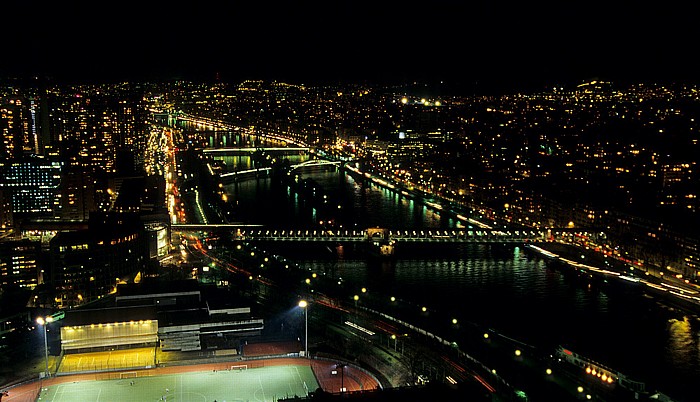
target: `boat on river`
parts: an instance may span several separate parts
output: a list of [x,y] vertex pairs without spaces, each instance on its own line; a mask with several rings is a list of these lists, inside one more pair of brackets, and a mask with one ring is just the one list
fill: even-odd
[[647,384],[641,381],[635,380],[618,371],[617,371],[591,359],[576,353],[560,345],[556,349],[555,354],[558,359],[569,365],[569,369],[573,374],[577,374],[588,379],[593,388],[603,389],[607,392],[634,400],[656,400],[668,402],[674,402],[676,401],[667,395],[657,391],[651,393],[647,388]]

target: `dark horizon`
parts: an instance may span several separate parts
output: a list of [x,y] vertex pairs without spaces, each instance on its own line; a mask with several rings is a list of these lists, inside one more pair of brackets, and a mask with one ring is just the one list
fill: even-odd
[[584,75],[567,77],[558,77],[520,76],[504,77],[484,75],[475,75],[460,77],[449,76],[445,79],[418,74],[411,76],[392,76],[388,74],[377,74],[330,76],[296,73],[281,74],[277,75],[271,72],[245,72],[213,69],[205,70],[170,71],[163,73],[145,73],[122,71],[118,74],[105,75],[79,71],[67,72],[63,71],[49,74],[26,71],[22,74],[0,76],[0,83],[26,87],[54,85],[111,84],[123,82],[140,83],[155,83],[181,81],[208,83],[218,82],[233,85],[249,80],[258,80],[310,86],[348,85],[391,86],[402,88],[409,88],[440,96],[481,96],[547,92],[557,88],[569,90],[582,83],[594,81],[603,81],[612,83],[616,87],[621,88],[628,85],[641,83],[652,84],[682,84],[699,85],[700,80],[681,77],[677,79],[669,78],[655,78]]
[[586,82],[593,79],[616,82],[700,82],[700,65],[692,51],[698,28],[692,19],[693,12],[669,5],[635,5],[634,9],[608,5],[596,8],[595,4],[519,5],[476,5],[459,2],[431,2],[417,5],[361,2],[325,4],[290,2],[279,4],[223,4],[204,0],[193,4],[122,3],[105,11],[91,3],[47,4],[35,7],[19,4],[7,4],[7,23],[0,28],[6,39],[0,60],[0,78],[46,76],[62,82],[95,82],[179,80],[214,80],[217,73],[226,82],[260,79],[312,85],[325,82],[359,82],[405,84],[415,82],[438,83],[497,92],[531,91]]

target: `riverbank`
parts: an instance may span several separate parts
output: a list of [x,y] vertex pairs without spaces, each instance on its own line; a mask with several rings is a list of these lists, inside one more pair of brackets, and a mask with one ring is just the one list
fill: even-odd
[[525,248],[540,256],[555,263],[561,264],[578,272],[589,274],[591,277],[615,284],[623,284],[631,286],[639,286],[643,292],[658,299],[660,302],[682,310],[690,314],[700,314],[700,287],[672,276],[664,275],[660,271],[641,266],[635,266],[583,247],[574,244],[554,242],[527,244]]

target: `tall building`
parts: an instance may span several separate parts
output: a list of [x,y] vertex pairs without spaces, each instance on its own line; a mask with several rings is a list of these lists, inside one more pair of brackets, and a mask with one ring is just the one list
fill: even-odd
[[90,213],[97,210],[96,199],[96,190],[94,174],[90,171],[85,171],[79,168],[73,167],[68,167],[63,172],[60,190],[60,216],[62,220],[75,221],[88,221]]
[[10,192],[8,190],[4,190],[0,187],[0,233],[4,232],[8,230],[14,226],[14,222],[13,218]]
[[148,259],[147,239],[144,233],[144,226],[137,213],[91,213],[87,229],[83,230],[59,232],[50,242],[50,289],[54,291],[52,305],[61,308],[74,306],[98,299],[114,291],[118,283],[126,278],[133,278],[144,269]]
[[117,159],[119,150],[126,149],[130,150],[137,166],[143,164],[142,156],[147,139],[146,111],[138,88],[114,86],[86,86],[78,87],[53,88],[48,94],[48,130],[54,147],[60,146],[62,160],[69,165],[112,173],[117,170]]
[[20,158],[25,155],[34,153],[34,149],[35,142],[31,130],[32,120],[28,102],[19,96],[8,97],[0,98],[0,161]]
[[32,289],[37,286],[42,278],[42,274],[39,263],[41,250],[39,242],[26,239],[12,240],[0,241],[0,289],[5,290],[12,287]]
[[5,162],[0,161],[0,189],[11,194],[12,211],[15,216],[32,217],[54,217],[60,206],[60,197],[59,188],[61,180],[62,163],[55,161],[51,161],[41,157],[28,157],[22,159]]
[[686,162],[666,165],[661,167],[662,184],[660,205],[665,208],[676,208],[680,210],[695,213],[699,206],[697,185],[698,181],[697,166],[696,162]]

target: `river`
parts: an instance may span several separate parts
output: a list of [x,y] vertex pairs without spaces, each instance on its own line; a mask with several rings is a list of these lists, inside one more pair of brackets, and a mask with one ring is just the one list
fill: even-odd
[[[339,259],[328,254],[291,256],[299,266],[318,272],[325,271],[341,278],[347,285],[390,296],[438,311],[448,312],[461,321],[492,329],[539,348],[561,345],[652,386],[680,401],[697,401],[696,382],[700,375],[700,318],[664,304],[635,288],[592,282],[570,273],[566,268],[533,254],[521,246],[465,244],[454,248],[450,253],[409,253],[397,248],[397,258],[390,262],[379,262],[350,253]],[[360,229],[377,226],[395,229],[416,228],[453,228],[461,223],[377,185],[362,185],[344,172],[301,172],[301,177],[312,179],[337,207],[332,225]],[[243,181],[225,187],[239,220],[276,227],[319,227],[323,225],[320,211],[285,189],[272,185],[269,179]],[[237,157],[242,166],[250,166],[250,161]]]

